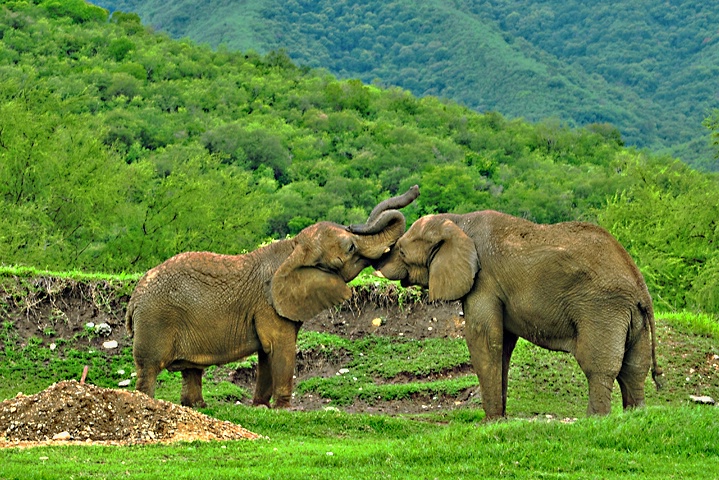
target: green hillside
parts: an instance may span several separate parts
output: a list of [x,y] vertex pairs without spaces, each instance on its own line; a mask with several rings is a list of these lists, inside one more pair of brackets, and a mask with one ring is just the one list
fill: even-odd
[[715,170],[719,168],[707,142],[707,133],[700,123],[715,106],[719,82],[717,54],[719,11],[701,0],[675,2],[625,1],[619,6],[607,0],[592,2],[544,0],[425,2],[397,1],[299,1],[255,0],[251,2],[214,1],[98,0],[106,8],[138,12],[146,23],[177,38],[187,36],[199,42],[264,53],[283,48],[297,64],[326,68],[341,78],[358,78],[367,83],[399,86],[419,96],[434,95],[454,100],[479,111],[497,111],[508,117],[537,121],[553,118],[575,127],[605,121],[618,127],[627,143],[674,155],[701,168]]
[[432,97],[418,99],[404,90],[366,85],[357,80],[340,80],[325,71],[298,67],[280,52],[262,55],[199,46],[148,31],[137,15],[116,13],[109,20],[106,11],[82,2],[45,0],[36,5],[14,1],[0,2],[0,212],[0,263],[64,271],[142,272],[181,251],[203,250],[237,254],[269,240],[295,234],[320,219],[346,224],[364,222],[375,203],[419,183],[422,196],[405,210],[410,223],[423,214],[497,209],[543,223],[585,218],[603,224],[614,233],[638,261],[659,304],[666,308],[692,307],[719,312],[719,293],[713,288],[719,275],[718,235],[719,185],[715,176],[694,171],[679,162],[623,147],[619,132],[604,122],[573,130],[556,120],[532,124],[493,113],[481,114],[460,105]]

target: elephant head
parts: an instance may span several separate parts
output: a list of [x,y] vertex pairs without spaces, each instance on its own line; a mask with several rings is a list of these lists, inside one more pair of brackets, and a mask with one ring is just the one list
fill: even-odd
[[271,303],[280,316],[297,321],[308,320],[323,310],[341,303],[351,296],[351,289],[345,284],[353,279],[365,268],[388,252],[404,232],[406,224],[404,216],[398,209],[410,204],[420,193],[416,185],[402,195],[385,200],[374,208],[365,224],[346,227],[329,222],[321,222],[305,228],[293,239],[294,249],[272,277],[270,288]]
[[400,280],[403,286],[418,285],[429,288],[429,300],[458,300],[469,292],[472,287],[479,268],[479,259],[473,240],[453,221],[446,215],[428,215],[417,220],[397,242],[388,254],[374,265],[387,279]]

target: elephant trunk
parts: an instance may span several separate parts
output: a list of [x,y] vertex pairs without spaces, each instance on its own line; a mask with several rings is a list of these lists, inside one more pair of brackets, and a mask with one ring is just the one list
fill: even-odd
[[404,215],[398,209],[407,206],[419,196],[419,188],[416,184],[408,190],[405,194],[382,201],[374,208],[365,224],[353,225],[349,226],[348,230],[357,236],[357,241],[359,250],[365,258],[373,260],[379,259],[383,255],[392,247],[405,231],[406,224]]
[[[419,195],[419,185],[415,185],[402,195],[387,199],[379,203],[372,211],[366,223],[362,224],[349,225],[349,231],[356,234],[365,235],[370,235],[375,234],[381,231],[400,217],[404,224],[404,216],[397,210],[411,204]],[[391,213],[391,216],[386,215]],[[386,211],[388,213],[383,215]]]
[[365,234],[358,234],[357,239],[358,248],[363,257],[373,260],[379,259],[383,255],[392,247],[405,231],[406,224],[404,215],[395,209],[381,213]]

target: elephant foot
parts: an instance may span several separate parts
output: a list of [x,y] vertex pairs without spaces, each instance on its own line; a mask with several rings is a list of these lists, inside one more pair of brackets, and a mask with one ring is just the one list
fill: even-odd
[[259,400],[253,399],[252,404],[252,406],[262,408],[271,408],[269,401]]
[[192,408],[206,408],[207,406],[206,402],[202,399],[196,400],[191,400],[181,399],[181,405]]
[[288,410],[292,408],[291,405],[290,401],[284,400],[276,400],[274,404],[273,408],[278,409],[286,409]]
[[485,418],[483,419],[483,423],[493,423],[506,420],[506,416],[505,415],[497,414],[489,414],[485,413]]

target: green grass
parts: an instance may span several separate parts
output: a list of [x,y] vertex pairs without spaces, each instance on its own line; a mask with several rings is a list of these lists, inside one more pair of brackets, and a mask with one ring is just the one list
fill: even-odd
[[682,312],[660,313],[661,318],[669,323],[681,331],[695,335],[699,335],[719,339],[719,322],[716,317],[705,314],[699,314],[683,311]]
[[123,273],[119,274],[95,273],[82,272],[77,270],[61,272],[50,271],[39,269],[33,267],[17,266],[8,266],[0,265],[0,277],[8,277],[12,276],[19,277],[28,278],[47,277],[59,279],[69,279],[77,281],[95,281],[120,282],[137,281],[143,275],[140,273]]
[[674,409],[656,407],[602,418],[581,419],[574,423],[513,420],[491,424],[483,424],[459,414],[444,424],[420,419],[345,414],[340,412],[278,412],[241,407],[214,411],[214,415],[227,418],[270,436],[267,440],[124,447],[49,447],[0,451],[3,478],[172,478],[185,479],[212,478],[275,479],[436,478],[714,478],[718,475],[719,441],[719,410],[713,408],[685,407]]
[[[657,392],[647,379],[647,408],[622,413],[618,387],[614,393],[612,414],[603,418],[586,418],[586,380],[571,355],[550,352],[520,340],[510,370],[508,421],[486,424],[480,402],[473,399],[459,409],[432,409],[429,413],[392,416],[344,413],[342,405],[402,398],[420,402],[440,396],[450,399],[477,386],[476,377],[470,373],[437,380],[431,374],[467,363],[468,357],[463,340],[451,339],[412,340],[400,338],[369,337],[353,341],[330,334],[301,331],[298,347],[304,354],[344,360],[348,372],[326,378],[312,377],[296,384],[297,395],[310,392],[329,399],[338,408],[304,412],[264,410],[234,404],[251,393],[227,381],[226,369],[254,368],[256,358],[207,370],[204,392],[209,407],[203,412],[220,419],[232,421],[269,438],[264,440],[122,447],[79,446],[0,450],[0,478],[236,478],[531,478],[719,478],[719,408],[693,405],[688,398],[690,394],[704,394],[719,398],[719,375],[713,355],[718,355],[714,318],[686,313],[657,315],[658,352],[665,387]],[[60,344],[53,352],[35,340],[21,346],[12,344],[12,325],[4,324],[0,331],[6,347],[0,354],[0,398],[10,398],[20,391],[32,395],[58,380],[78,377],[83,365],[91,364],[92,384],[113,387],[119,379],[118,370],[133,371],[129,348],[116,355]],[[163,372],[158,379],[157,397],[179,403],[181,375]],[[566,418],[577,418],[576,423],[557,421]],[[386,382],[402,375],[403,382]]]

